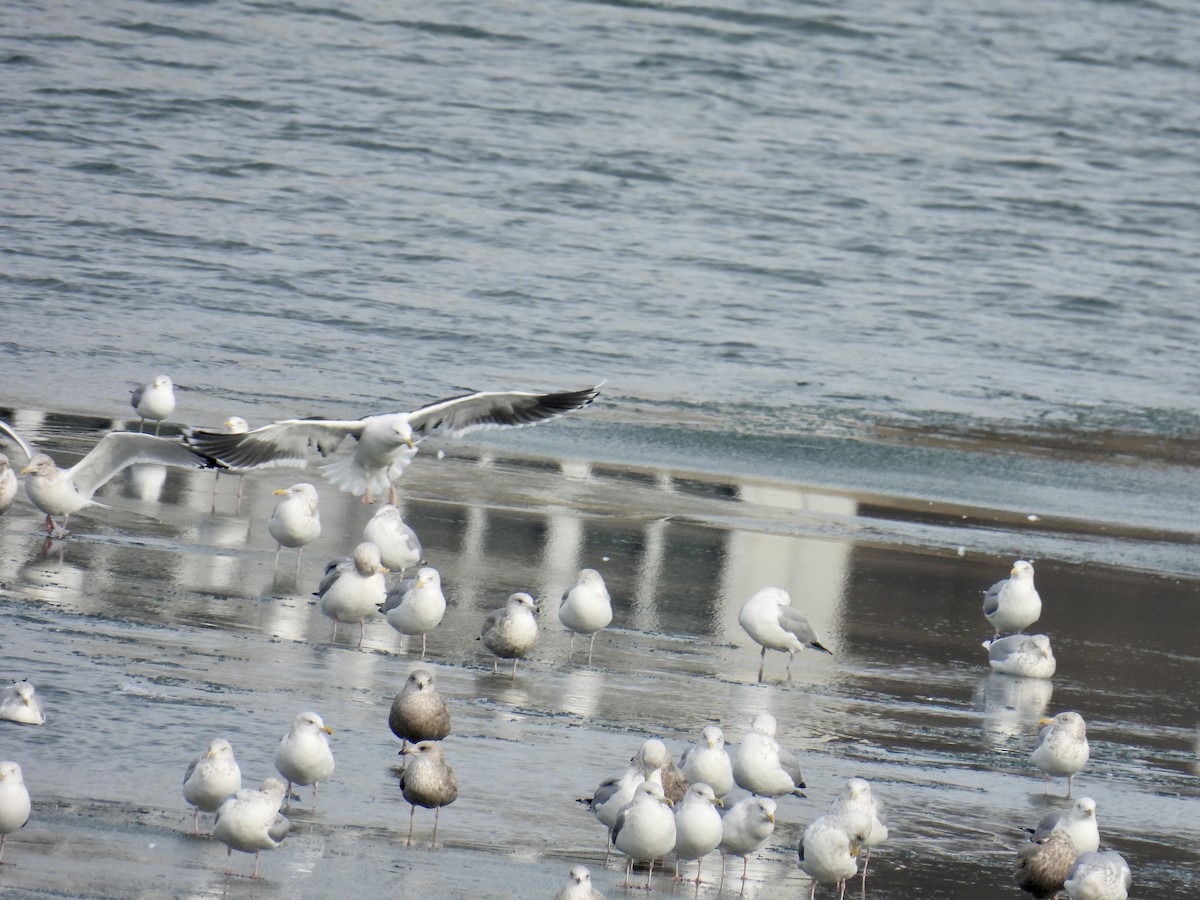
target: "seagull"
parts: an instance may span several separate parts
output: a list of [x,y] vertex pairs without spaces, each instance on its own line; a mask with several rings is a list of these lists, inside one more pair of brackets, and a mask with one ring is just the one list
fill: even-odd
[[457,778],[445,758],[441,745],[433,741],[421,741],[400,751],[406,761],[400,776],[400,785],[404,799],[410,803],[410,824],[407,843],[411,846],[416,806],[435,809],[435,821],[431,842],[431,848],[436,845],[436,837],[440,808],[454,802],[458,795]]
[[674,852],[676,859],[675,880],[679,881],[679,861],[696,860],[697,870],[694,884],[701,885],[700,871],[703,857],[718,847],[723,837],[722,817],[716,808],[724,805],[711,786],[704,783],[692,783],[674,812],[676,833]]
[[416,533],[403,519],[398,507],[391,504],[381,506],[363,528],[363,540],[373,542],[380,548],[381,560],[389,570],[401,573],[422,561],[422,548]]
[[680,766],[684,776],[692,783],[701,782],[709,785],[718,797],[723,797],[734,789],[734,782],[731,759],[725,748],[723,731],[717,726],[711,725],[704,728],[701,733],[701,740],[684,752],[681,758]]
[[[529,593],[519,592],[511,594],[505,606],[490,613],[483,624],[480,638],[485,646],[498,658],[511,658],[513,662],[512,676],[515,677],[518,659],[528,655],[538,639],[538,628],[536,614],[538,607]],[[496,662],[494,658],[492,671],[496,672]]]
[[0,720],[6,720],[28,725],[45,725],[46,719],[43,708],[36,694],[34,686],[25,679],[0,691]]
[[994,584],[984,594],[983,607],[984,615],[995,629],[995,637],[999,637],[1003,632],[1020,632],[1039,619],[1042,606],[1040,596],[1034,586],[1034,570],[1030,561],[1018,560],[1013,565],[1009,577]]
[[[222,426],[227,434],[243,434],[249,431],[249,424],[244,418],[235,415],[229,417]],[[237,475],[238,481],[238,487],[235,510],[240,511],[240,506],[243,494],[245,472],[224,469]],[[219,467],[215,472],[212,497],[212,511],[215,512],[217,491],[219,480],[223,470]]]
[[744,605],[739,614],[739,623],[749,636],[762,646],[758,681],[762,682],[766,650],[771,649],[789,653],[787,672],[790,679],[790,667],[794,654],[808,647],[830,654],[830,650],[822,645],[805,617],[791,607],[791,598],[785,590],[777,587],[766,587],[754,594]]
[[584,866],[575,866],[570,871],[568,881],[554,896],[554,900],[604,900],[604,896],[592,886],[590,871]]
[[1076,711],[1061,712],[1053,717],[1040,719],[1038,724],[1043,725],[1032,754],[1033,763],[1046,774],[1048,783],[1051,776],[1068,776],[1068,797],[1070,797],[1074,775],[1081,771],[1088,760],[1089,754],[1085,720]]
[[326,735],[333,735],[333,730],[325,725],[321,717],[315,712],[303,712],[296,717],[289,731],[281,740],[275,754],[274,762],[277,770],[287,781],[287,798],[290,805],[292,784],[303,785],[313,785],[313,806],[315,810],[319,783],[328,779],[334,771],[334,758]]
[[[26,488],[30,501],[46,515],[47,533],[54,537],[64,537],[68,534],[66,527],[69,515],[87,507],[105,505],[91,499],[95,492],[122,470],[135,463],[155,463],[187,468],[202,468],[223,465],[177,441],[132,432],[114,432],[105,435],[82,460],[69,469],[60,469],[48,455],[36,452],[9,424],[0,420],[0,430],[18,444],[29,462],[20,474],[27,476]],[[62,516],[61,528],[54,521],[53,516]]]
[[1056,670],[1056,661],[1052,651],[1049,638],[1043,634],[1033,635],[1016,634],[983,642],[983,647],[988,650],[989,664],[993,671],[1020,677],[1041,678],[1051,678]]
[[855,833],[848,819],[837,815],[827,814],[818,818],[805,829],[798,846],[798,865],[812,880],[810,898],[815,897],[817,883],[839,884],[839,900],[845,895],[846,881],[857,874],[858,839],[861,835]]
[[436,689],[434,674],[422,668],[411,671],[402,690],[395,696],[389,712],[388,723],[392,732],[402,740],[402,751],[408,742],[437,741],[446,737],[450,730],[450,716],[444,701]]
[[389,623],[401,636],[401,643],[407,635],[420,635],[422,642],[421,659],[425,658],[427,634],[441,623],[446,610],[446,600],[441,587],[441,578],[438,569],[426,566],[418,570],[416,579],[403,581],[387,593],[379,608]]
[[227,846],[227,861],[226,876],[232,874],[232,850],[255,853],[255,866],[251,879],[258,879],[260,851],[277,848],[289,831],[290,823],[279,811],[287,788],[281,780],[270,776],[263,781],[260,789],[243,789],[226,798],[218,808],[212,835]]
[[360,626],[359,648],[361,647],[365,631],[365,619],[375,615],[386,598],[386,584],[383,576],[388,570],[381,564],[377,547],[369,542],[362,542],[357,545],[351,558],[330,563],[316,594],[320,601],[320,612],[334,620],[332,643],[335,639],[338,622],[358,622]]
[[1102,853],[1093,851],[1080,853],[1068,873],[1064,886],[1071,900],[1126,900],[1132,883],[1132,877],[1129,865],[1120,853],[1111,850]]
[[776,802],[769,798],[751,796],[740,800],[728,809],[722,820],[722,839],[719,845],[722,855],[721,883],[724,883],[727,855],[741,856],[744,862],[742,880],[746,880],[749,855],[765,846],[775,829]]
[[1056,831],[1039,841],[1025,844],[1018,852],[1013,878],[1015,884],[1038,900],[1047,900],[1056,896],[1064,887],[1065,881],[1078,855],[1068,833]]
[[189,765],[183,781],[183,795],[187,803],[195,807],[193,834],[199,834],[199,820],[201,811],[215,812],[227,797],[240,791],[242,782],[240,769],[236,761],[231,743],[224,739],[215,739],[210,744],[206,752],[197,758]]
[[6,512],[14,502],[18,489],[18,483],[16,475],[10,465],[7,455],[0,453],[0,514]]
[[[660,740],[651,738],[643,742],[623,773],[606,779],[597,786],[591,798],[581,798],[578,802],[585,803],[599,822],[610,830],[620,810],[632,800],[635,788],[662,767],[664,756],[670,759],[665,747]],[[659,786],[661,787],[661,775],[657,775]],[[607,845],[611,848],[611,834]]]
[[870,783],[861,778],[851,778],[831,803],[828,814],[834,817],[841,817],[851,822],[848,832],[853,836],[857,836],[859,846],[867,848],[867,854],[864,860],[862,874],[864,885],[870,856],[870,848],[886,842],[889,836],[886,807],[883,801],[873,793]]
[[30,817],[31,805],[29,794],[23,780],[22,772],[18,763],[11,761],[2,761],[0,765],[0,865],[7,835],[16,831],[25,825]]
[[676,837],[675,818],[659,784],[652,781],[644,781],[635,788],[632,800],[619,811],[610,830],[611,844],[627,857],[625,889],[631,887],[630,879],[635,862],[644,861],[649,863],[645,888],[650,891],[654,860],[665,857],[675,847]]
[[417,442],[440,428],[456,438],[478,429],[531,425],[589,405],[599,393],[599,386],[583,390],[543,394],[524,392],[477,392],[441,400],[413,411],[368,416],[353,421],[313,418],[281,420],[236,436],[213,431],[191,430],[186,438],[190,444],[234,467],[245,468],[279,465],[304,465],[310,449],[315,447],[320,456],[331,455],[348,435],[357,440],[353,455],[321,467],[325,477],[339,489],[361,496],[363,503],[375,503],[375,495],[387,491],[390,504],[396,504],[396,482],[415,453]]
[[560,621],[571,633],[571,649],[576,634],[590,635],[588,662],[590,666],[596,634],[612,622],[613,614],[610,597],[601,574],[596,569],[584,568],[579,571],[576,582],[561,600],[559,610]]
[[318,509],[318,494],[314,486],[308,483],[298,483],[284,489],[277,489],[272,493],[285,497],[276,506],[267,523],[268,532],[278,545],[275,560],[275,572],[277,573],[280,553],[284,546],[296,549],[296,577],[298,577],[303,547],[321,535],[321,524]]
[[135,388],[131,393],[131,405],[141,418],[139,426],[139,433],[143,430],[146,418],[155,420],[155,437],[159,432],[161,422],[172,414],[176,405],[172,381],[169,376],[160,373],[149,383]]
[[743,738],[733,762],[733,778],[738,785],[754,794],[766,797],[777,797],[790,794],[803,797],[801,790],[805,785],[797,761],[791,752],[781,746],[775,738],[777,723],[773,715],[764,712],[757,715],[752,722],[750,732]]
[[1078,800],[1070,810],[1055,810],[1048,813],[1040,820],[1036,828],[1031,830],[1031,840],[1035,842],[1042,840],[1052,832],[1059,831],[1067,833],[1071,838],[1076,851],[1080,854],[1099,850],[1100,839],[1096,817],[1096,804],[1093,799],[1084,797]]

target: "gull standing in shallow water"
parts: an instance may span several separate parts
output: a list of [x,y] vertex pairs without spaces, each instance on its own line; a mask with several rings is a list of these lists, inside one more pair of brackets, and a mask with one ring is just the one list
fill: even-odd
[[232,850],[255,853],[255,866],[251,878],[259,878],[260,851],[277,848],[289,831],[290,823],[279,811],[286,789],[284,783],[277,778],[269,777],[263,781],[260,790],[242,789],[223,801],[217,811],[213,832],[213,836],[227,846],[227,876],[232,874]]
[[570,871],[568,881],[554,896],[554,900],[604,900],[604,896],[592,886],[590,872],[585,866],[575,866]]
[[146,418],[155,420],[155,437],[159,434],[161,422],[173,413],[176,405],[172,381],[169,376],[160,373],[149,383],[133,389],[131,393],[131,405],[140,417],[139,433],[143,431]]
[[427,634],[441,623],[446,610],[446,600],[442,590],[440,574],[436,568],[426,566],[418,570],[416,579],[406,579],[387,592],[384,600],[379,608],[389,624],[399,633],[402,646],[406,636],[420,635],[422,642],[421,659],[425,658]]
[[1132,876],[1129,865],[1123,856],[1116,851],[1096,852],[1082,852],[1077,858],[1068,873],[1064,886],[1071,900],[1126,900],[1132,883]]
[[861,833],[855,831],[855,826],[848,818],[828,813],[818,818],[805,829],[798,846],[798,865],[812,880],[810,899],[815,897],[817,883],[839,884],[839,899],[845,896],[846,882],[857,873],[857,858]]
[[602,576],[596,569],[584,568],[579,571],[576,582],[562,598],[559,609],[560,622],[571,632],[571,651],[576,633],[590,636],[588,660],[590,666],[596,634],[612,622],[613,614],[610,596]]
[[1067,798],[1071,795],[1073,777],[1087,764],[1089,753],[1085,720],[1076,712],[1068,711],[1038,721],[1043,725],[1032,754],[1033,763],[1047,775],[1047,786],[1051,777],[1065,775],[1068,779]]
[[[46,515],[47,533],[54,537],[66,537],[68,515],[88,507],[105,507],[92,499],[95,492],[121,471],[136,463],[155,463],[186,468],[202,468],[215,466],[213,460],[177,441],[144,434],[117,432],[107,434],[77,463],[69,469],[60,469],[48,455],[36,452],[7,422],[0,421],[0,429],[20,447],[29,462],[20,473],[26,477],[26,490],[31,502]],[[54,516],[62,516],[62,526],[54,522]]]
[[315,809],[320,782],[327,780],[333,773],[335,767],[334,758],[326,735],[333,735],[333,730],[325,725],[321,717],[314,712],[303,712],[296,717],[288,733],[281,739],[274,758],[276,768],[287,781],[287,801],[290,806],[291,785],[313,785],[313,808]]
[[707,783],[718,797],[722,797],[734,789],[734,782],[731,759],[725,748],[723,731],[717,726],[707,726],[702,731],[700,741],[685,750],[681,758],[680,767],[684,776],[692,783]]
[[199,834],[199,820],[201,811],[215,812],[226,798],[240,790],[242,784],[241,773],[231,745],[226,739],[215,739],[210,744],[206,752],[194,760],[187,769],[183,783],[183,795],[187,803],[195,807],[194,824],[192,834]]
[[1042,634],[1034,635],[1016,634],[983,642],[983,647],[988,650],[990,667],[993,671],[1020,677],[1041,678],[1051,678],[1056,670],[1056,661],[1052,651],[1049,638]]
[[401,573],[422,561],[422,548],[416,533],[403,519],[398,507],[391,504],[381,506],[363,528],[363,540],[373,542],[379,547],[382,562],[391,571]]
[[867,854],[863,864],[862,874],[864,885],[870,858],[870,848],[885,843],[889,836],[885,803],[873,792],[870,783],[860,778],[851,778],[831,803],[828,814],[833,817],[840,817],[849,821],[848,833],[858,837],[859,846],[867,848]]
[[0,765],[0,864],[2,864],[3,852],[7,835],[16,831],[27,823],[31,812],[31,803],[19,764],[12,761],[2,761]]
[[[498,658],[513,659],[512,677],[515,677],[518,659],[528,655],[538,640],[537,605],[529,593],[519,592],[511,594],[505,606],[490,613],[482,626],[480,638],[485,646]],[[493,669],[495,673],[498,664],[493,659]]]
[[700,876],[703,857],[717,848],[723,837],[723,822],[717,807],[724,805],[707,783],[693,783],[687,790],[682,800],[675,809],[676,840],[674,850],[676,860],[675,881],[680,880],[679,865],[681,861],[697,861],[697,869],[694,883],[698,885],[703,883]]
[[740,800],[727,810],[722,820],[722,839],[719,846],[722,856],[721,884],[725,879],[727,855],[741,856],[743,860],[742,880],[746,881],[749,855],[765,846],[775,829],[776,802],[769,798],[753,796]]
[[303,547],[321,535],[321,526],[318,508],[318,494],[314,486],[308,483],[299,483],[285,489],[277,489],[272,493],[285,497],[276,506],[267,523],[268,532],[277,543],[274,570],[277,575],[280,552],[284,546],[297,549],[296,558],[295,578],[299,576],[300,563]]
[[762,682],[766,650],[771,649],[788,653],[787,675],[790,679],[790,666],[795,653],[809,647],[829,654],[833,653],[819,642],[815,633],[804,616],[791,607],[791,598],[785,590],[777,587],[766,587],[754,594],[744,605],[739,614],[739,623],[749,636],[762,646],[758,681]]
[[44,725],[46,720],[43,708],[32,684],[24,680],[14,684],[0,692],[0,720],[14,721],[21,724]]
[[[226,434],[245,434],[249,429],[249,424],[245,419],[239,416],[230,416],[222,425]],[[245,472],[239,471],[234,473],[238,479],[235,511],[239,511],[243,495]],[[211,510],[215,513],[218,486],[223,469],[218,468],[215,472],[213,486]],[[230,468],[223,471],[232,471]]]
[[431,842],[431,848],[436,845],[436,836],[441,807],[451,804],[458,798],[458,788],[455,773],[446,760],[441,745],[432,741],[421,741],[399,752],[407,759],[400,775],[400,785],[404,799],[410,803],[410,825],[407,842],[411,847],[416,806],[435,809],[435,821]]
[[389,712],[388,722],[390,730],[403,741],[402,750],[407,746],[408,742],[437,741],[446,737],[450,730],[450,716],[444,701],[436,689],[434,675],[426,669],[415,669],[410,673],[402,690],[395,696]]
[[733,760],[733,778],[738,785],[754,794],[766,797],[777,797],[789,794],[803,797],[801,791],[805,786],[798,763],[792,753],[776,741],[777,721],[772,715],[764,712],[757,715],[752,722],[751,729],[744,737]]
[[340,560],[328,565],[316,595],[320,600],[320,611],[334,621],[331,643],[335,641],[338,622],[357,622],[360,626],[359,648],[361,647],[365,632],[365,620],[377,614],[379,606],[386,600],[386,583],[383,576],[388,570],[381,564],[377,547],[369,542],[360,542],[349,560]]
[[441,428],[455,438],[479,429],[532,425],[590,405],[600,391],[598,387],[575,391],[544,394],[525,392],[480,392],[444,399],[410,412],[398,412],[348,420],[312,418],[283,420],[237,435],[194,429],[186,436],[190,444],[234,467],[247,468],[281,465],[304,465],[311,447],[324,457],[334,452],[346,436],[357,438],[353,455],[321,467],[325,477],[339,489],[361,496],[364,503],[375,503],[375,496],[387,492],[390,504],[396,504],[396,483],[415,453],[416,442]]
[[994,584],[984,593],[983,608],[986,619],[995,629],[995,637],[999,637],[1003,632],[1020,632],[1039,619],[1042,606],[1041,598],[1034,586],[1034,570],[1030,561],[1018,560],[1013,565],[1009,577]]
[[676,839],[675,818],[659,784],[652,781],[644,781],[636,787],[632,800],[619,811],[610,830],[611,844],[627,857],[625,888],[632,887],[630,880],[635,862],[643,861],[649,863],[645,888],[650,891],[654,860],[665,857],[674,847]]

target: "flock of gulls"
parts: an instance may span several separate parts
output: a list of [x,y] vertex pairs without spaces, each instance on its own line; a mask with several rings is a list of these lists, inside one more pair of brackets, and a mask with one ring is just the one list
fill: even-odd
[[[454,437],[477,429],[535,424],[590,405],[600,388],[556,393],[480,392],[443,400],[418,409],[351,420],[287,419],[254,429],[235,416],[219,430],[188,428],[177,438],[159,437],[160,424],[176,409],[171,379],[163,374],[133,392],[131,404],[142,422],[155,421],[155,433],[109,432],[76,465],[64,470],[0,420],[0,429],[26,458],[18,473],[0,453],[0,514],[14,502],[20,473],[30,502],[45,515],[48,536],[66,537],[69,516],[96,505],[95,492],[125,467],[145,462],[242,474],[261,467],[304,465],[311,454],[329,458],[348,436],[354,438],[353,453],[321,465],[328,481],[368,503],[387,496],[346,558],[331,561],[315,593],[320,610],[334,624],[358,624],[360,646],[366,621],[381,614],[404,643],[419,636],[424,660],[427,635],[438,627],[447,608],[438,569],[423,564],[421,543],[396,506],[396,483],[423,438],[439,430]],[[623,770],[602,781],[583,802],[607,833],[606,850],[625,856],[625,889],[632,889],[634,865],[646,864],[645,889],[650,891],[656,861],[673,862],[676,883],[684,865],[695,862],[694,884],[700,886],[704,857],[719,852],[723,886],[729,857],[741,857],[744,883],[749,856],[763,848],[774,834],[779,800],[806,790],[798,760],[776,739],[776,718],[763,712],[751,720],[733,753],[720,726],[708,725],[677,762],[659,738],[645,740]],[[255,854],[252,878],[258,878],[261,851],[277,849],[288,835],[293,788],[311,785],[314,810],[320,784],[333,774],[335,762],[328,738],[332,730],[315,711],[299,712],[274,754],[278,776],[246,789],[230,741],[218,737],[187,768],[181,788],[199,834],[201,813],[215,814],[211,836],[227,847],[226,875],[232,874],[232,851]],[[1017,853],[1013,882],[1037,899],[1067,894],[1073,900],[1126,900],[1131,870],[1118,852],[1101,852],[1095,801],[1084,798],[1040,821]],[[388,710],[389,729],[401,740],[401,791],[410,808],[408,841],[411,845],[417,807],[434,810],[431,846],[436,846],[440,809],[458,799],[458,782],[442,743],[451,733],[450,712],[428,668],[414,668]],[[859,875],[864,896],[871,849],[889,840],[886,804],[865,779],[851,777],[803,832],[797,848],[797,864],[811,879],[814,898],[819,884],[835,885],[843,898],[849,880]],[[1017,560],[1009,576],[984,593],[983,609],[996,635],[984,643],[992,670],[1022,678],[1051,678],[1057,666],[1047,636],[1023,633],[1041,614],[1031,563]],[[758,679],[762,683],[768,649],[788,653],[787,677],[795,654],[806,649],[831,654],[782,588],[765,586],[746,601],[737,620],[761,649]],[[511,677],[538,641],[538,605],[529,593],[517,592],[483,621],[478,638],[498,662],[512,660]],[[1067,798],[1089,755],[1083,717],[1068,710],[1043,721],[1030,761],[1048,777],[1067,777]],[[276,544],[275,569],[285,548],[295,550],[297,573],[303,548],[321,534],[317,491],[307,482],[274,491],[281,498],[266,525]],[[559,621],[572,635],[587,637],[590,664],[597,634],[613,621],[612,601],[600,572],[585,567],[558,604]],[[0,761],[0,864],[6,837],[27,823],[32,807],[18,762]],[[23,680],[0,692],[0,720],[44,726],[46,717],[32,685]],[[585,866],[574,866],[555,900],[602,900]],[[417,571],[389,588],[386,573]]]

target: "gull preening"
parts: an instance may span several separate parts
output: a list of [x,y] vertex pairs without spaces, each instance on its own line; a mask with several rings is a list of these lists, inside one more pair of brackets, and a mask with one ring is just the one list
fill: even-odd
[[44,710],[33,685],[26,680],[21,680],[0,692],[0,719],[30,725],[44,725],[46,721]]
[[315,810],[319,785],[331,776],[335,767],[334,757],[327,738],[334,733],[316,712],[303,712],[295,718],[289,731],[281,740],[275,755],[274,762],[277,770],[287,781],[287,800],[290,805],[292,785],[313,785],[313,806]]
[[1132,883],[1132,875],[1128,863],[1120,853],[1111,850],[1104,852],[1082,852],[1076,859],[1068,873],[1064,886],[1071,900],[1126,900]]
[[155,437],[159,434],[161,422],[172,414],[176,406],[176,402],[171,378],[164,374],[156,375],[150,383],[139,386],[131,391],[131,405],[140,417],[139,433],[143,431],[146,419],[155,420]]
[[857,838],[859,846],[867,849],[862,871],[864,886],[872,847],[885,843],[889,837],[886,806],[880,797],[873,793],[870,783],[861,778],[851,778],[831,803],[828,814],[833,817],[840,817],[848,822],[847,832]]
[[1066,776],[1068,780],[1067,797],[1071,795],[1074,775],[1083,769],[1089,758],[1089,747],[1086,735],[1086,722],[1077,712],[1068,711],[1038,721],[1043,726],[1031,755],[1033,762],[1047,777],[1047,785],[1052,776]]
[[361,542],[356,547],[351,558],[336,561],[327,565],[324,577],[316,593],[320,601],[319,607],[322,614],[332,618],[334,623],[331,643],[336,640],[338,622],[357,622],[360,626],[359,648],[361,647],[365,632],[365,620],[377,614],[387,595],[384,576],[388,570],[381,564],[378,548],[370,542]]
[[376,495],[388,494],[388,503],[396,504],[396,483],[415,453],[417,442],[440,429],[456,438],[475,430],[532,425],[587,406],[599,394],[599,387],[582,390],[542,394],[527,392],[477,392],[441,400],[413,411],[373,415],[354,420],[307,418],[282,420],[238,435],[194,429],[187,434],[188,443],[233,467],[245,469],[268,466],[306,464],[310,449],[324,457],[333,453],[348,435],[357,439],[352,455],[320,467],[326,478],[341,490],[361,496],[364,503],[374,503]]
[[984,593],[983,608],[985,617],[995,630],[995,638],[1005,632],[1018,633],[1039,619],[1043,602],[1034,585],[1034,567],[1029,561],[1017,560],[1012,567],[1009,578],[996,582]]
[[290,830],[290,821],[279,812],[286,790],[284,782],[277,778],[269,777],[263,781],[260,789],[243,789],[226,798],[218,808],[212,836],[227,845],[227,861],[226,876],[232,874],[232,850],[255,853],[255,866],[251,878],[259,878],[260,851],[276,849]]
[[386,504],[376,511],[363,528],[363,540],[373,542],[379,547],[382,562],[391,571],[401,573],[422,561],[422,549],[421,544],[414,530],[403,520],[401,512],[396,505]]
[[805,786],[799,766],[793,754],[776,741],[777,722],[773,715],[764,712],[759,714],[753,719],[750,730],[743,739],[733,760],[733,777],[738,786],[757,795],[772,798],[790,794],[804,797],[801,791]]
[[996,672],[1022,677],[1039,678],[1051,678],[1056,670],[1056,663],[1048,636],[1041,634],[1035,635],[1015,634],[983,642],[982,646],[988,650],[990,668]]
[[793,656],[807,647],[831,654],[830,650],[822,645],[805,617],[791,606],[791,599],[787,591],[777,587],[766,587],[754,594],[744,605],[739,614],[739,623],[749,636],[762,646],[758,676],[759,683],[763,680],[766,650],[771,649],[788,653],[787,675],[790,679],[790,668]]
[[241,773],[230,743],[224,739],[214,739],[207,750],[190,764],[185,774],[183,784],[183,796],[187,803],[195,808],[193,834],[199,834],[200,811],[216,812],[226,798],[240,790],[242,784]]
[[441,576],[436,568],[426,566],[419,569],[415,579],[406,579],[388,591],[379,609],[389,623],[400,635],[401,645],[407,636],[421,635],[421,659],[426,655],[427,634],[440,624],[444,616],[447,604],[441,585]]
[[308,483],[298,483],[286,488],[272,492],[285,498],[276,505],[267,523],[268,532],[277,543],[274,569],[277,574],[280,554],[284,546],[296,549],[296,560],[295,577],[299,575],[301,555],[304,547],[321,535],[321,525],[318,506],[319,498],[315,487]]
[[433,673],[423,668],[413,670],[409,675],[401,691],[395,696],[389,712],[388,722],[390,730],[402,741],[402,751],[410,742],[437,741],[446,737],[450,730],[450,716],[445,703],[437,690]]
[[455,773],[447,761],[440,745],[433,741],[421,741],[400,751],[406,760],[399,779],[404,799],[410,803],[410,824],[407,841],[411,846],[416,806],[435,810],[435,820],[430,847],[436,846],[436,836],[441,807],[451,804],[458,798],[458,787]]
[[[26,490],[30,500],[46,517],[47,533],[55,537],[66,537],[69,515],[88,507],[105,507],[92,499],[96,491],[124,469],[136,463],[152,463],[187,468],[207,468],[219,464],[203,454],[177,441],[145,434],[114,432],[103,436],[86,456],[69,469],[60,469],[48,455],[36,452],[8,423],[0,420],[0,429],[20,447],[29,462],[20,472],[26,479]],[[55,516],[63,518],[61,527],[54,522]]]
[[562,598],[559,609],[559,620],[571,633],[570,650],[574,651],[573,644],[576,633],[590,636],[588,655],[588,663],[591,663],[596,634],[612,622],[613,614],[610,596],[601,573],[594,569],[584,568],[579,571],[576,582]]
[[496,658],[513,659],[512,677],[515,677],[518,660],[528,655],[538,640],[538,626],[536,616],[538,608],[532,596],[524,591],[510,594],[505,606],[490,613],[483,623],[480,638],[487,649],[494,654],[493,671],[497,669]]
[[814,821],[804,830],[798,846],[798,867],[812,878],[811,898],[815,897],[817,883],[838,884],[840,900],[845,894],[847,880],[857,875],[857,857],[861,833],[855,831],[856,825],[845,817],[833,814],[825,814]]
[[0,864],[2,860],[7,835],[18,830],[27,823],[31,812],[31,802],[19,764],[12,761],[2,761],[0,765]]

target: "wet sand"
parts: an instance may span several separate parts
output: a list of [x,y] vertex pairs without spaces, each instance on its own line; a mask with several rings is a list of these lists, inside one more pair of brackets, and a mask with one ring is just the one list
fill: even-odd
[[[40,516],[22,496],[0,520],[0,611],[6,676],[35,682],[50,719],[42,729],[0,722],[0,756],[21,762],[34,804],[32,820],[6,845],[0,890],[10,895],[123,897],[308,896],[550,897],[576,863],[588,865],[601,892],[621,895],[622,861],[604,866],[604,831],[576,801],[624,765],[646,736],[659,736],[676,755],[714,721],[735,745],[757,711],[769,710],[803,765],[808,797],[782,800],[776,833],[740,883],[735,862],[724,885],[679,886],[680,895],[806,897],[810,881],[794,865],[798,836],[850,776],[867,777],[890,805],[893,840],[873,855],[867,895],[876,898],[1020,897],[1009,878],[1022,827],[1067,804],[1063,781],[1047,786],[1029,759],[1040,715],[1076,708],[1088,720],[1093,760],[1076,780],[1075,795],[1095,798],[1103,845],[1124,852],[1134,871],[1134,896],[1194,898],[1200,885],[1196,682],[1200,604],[1195,581],[1042,557],[1035,562],[1045,610],[1035,630],[1051,635],[1059,668],[1052,681],[1029,681],[988,673],[979,592],[1002,576],[1029,540],[1011,514],[655,469],[449,451],[444,460],[423,451],[404,477],[404,512],[442,576],[450,606],[422,664],[381,618],[368,623],[362,650],[355,626],[341,626],[336,643],[312,596],[325,560],[350,551],[372,511],[308,473],[272,469],[247,475],[241,508],[235,513],[236,478],[222,477],[214,514],[211,473],[144,471],[113,481],[100,497],[115,508],[73,516],[71,538],[45,546]],[[337,768],[312,811],[308,788],[291,810],[293,830],[279,850],[264,854],[261,881],[224,877],[225,848],[211,839],[188,836],[192,816],[179,791],[185,768],[214,736],[231,740],[248,786],[273,773],[273,752],[296,712],[317,710],[332,728]],[[460,800],[442,811],[437,848],[429,849],[432,812],[417,811],[415,847],[404,846],[409,814],[396,780],[399,743],[386,727],[390,700],[418,663],[434,671],[453,718],[444,749],[459,778]],[[835,655],[801,654],[784,681],[785,656],[768,654],[765,684],[757,684],[758,651],[737,625],[739,605],[764,583],[786,587]],[[476,637],[485,614],[521,588],[540,599],[541,641],[515,675],[497,674]],[[308,479],[320,490],[323,534],[304,554],[298,580],[288,550],[273,577],[274,546],[264,524],[277,499],[271,490]],[[556,602],[582,565],[600,569],[615,600],[616,620],[597,640],[592,666],[580,640],[571,656]],[[64,461],[96,439],[103,423],[30,434]],[[1114,536],[1075,524],[1071,540],[1112,541]],[[235,872],[250,873],[254,860],[235,853]],[[720,873],[715,855],[704,863],[707,877]],[[655,875],[656,892],[671,891],[671,881]]]

